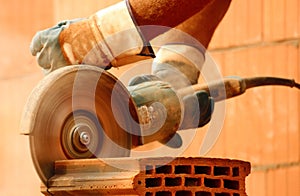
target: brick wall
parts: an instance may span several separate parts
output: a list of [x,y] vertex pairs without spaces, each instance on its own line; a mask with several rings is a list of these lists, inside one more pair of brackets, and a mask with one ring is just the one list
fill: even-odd
[[[247,191],[249,195],[261,196],[288,195],[300,195],[300,92],[294,89],[278,87],[266,87],[249,90],[243,96],[227,101],[226,110],[226,118],[221,135],[217,143],[208,156],[217,156],[232,157],[250,161],[253,168],[247,182]],[[233,1],[229,10],[214,36],[210,48],[211,54],[216,62],[220,65],[223,75],[251,76],[268,75],[291,78],[300,81],[300,51],[299,46],[300,36],[300,2],[296,0],[282,0],[278,1],[264,0],[255,0],[253,1]]]
[[[53,5],[51,1],[30,0],[25,3],[20,3],[20,1],[14,0],[8,1],[6,0],[1,2],[0,26],[1,26],[0,37],[0,93],[0,134],[1,132],[0,153],[1,160],[0,167],[1,176],[0,181],[0,195],[15,196],[20,195],[39,195],[39,182],[31,161],[29,149],[28,138],[19,135],[19,125],[21,113],[27,97],[29,93],[34,86],[42,77],[40,71],[35,65],[34,59],[30,57],[29,48],[30,40],[37,29],[44,28],[52,23],[53,19],[52,15]],[[42,20],[36,20],[37,16],[44,19]],[[49,8],[41,11],[43,6]]]

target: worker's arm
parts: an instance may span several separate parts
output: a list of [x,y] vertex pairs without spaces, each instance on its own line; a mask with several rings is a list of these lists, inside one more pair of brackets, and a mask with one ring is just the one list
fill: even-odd
[[[152,75],[140,76],[134,79],[131,83],[140,83],[141,81],[154,80],[155,77],[162,81],[166,82],[172,86],[172,89],[179,90],[198,83],[198,79],[205,60],[205,53],[211,39],[215,30],[227,11],[229,7],[231,0],[214,0],[200,11],[174,28],[177,30],[172,29],[156,38],[166,44],[159,48],[152,65]],[[213,98],[209,96],[208,92],[200,90],[188,95],[180,96],[184,111],[180,129],[185,129],[190,128],[201,127],[207,124],[210,120],[213,110],[214,102]]]
[[[172,27],[177,25],[191,16],[198,12],[213,0],[193,0],[189,1],[181,0],[142,0],[127,0],[111,6],[100,11],[83,20],[64,26],[60,25],[38,33],[33,40],[31,47],[32,54],[37,56],[39,64],[48,72],[49,72],[61,66],[71,64],[88,64],[101,66],[103,67],[116,66],[140,60],[140,53],[145,59],[145,55],[154,56],[149,50],[144,50],[149,40],[163,32],[163,30],[155,30],[147,28],[139,28],[139,26],[150,25],[158,25]],[[60,59],[56,60],[57,56]]]

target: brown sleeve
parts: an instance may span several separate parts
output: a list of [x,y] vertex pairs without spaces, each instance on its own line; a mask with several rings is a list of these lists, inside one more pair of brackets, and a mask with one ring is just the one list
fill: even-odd
[[231,1],[232,0],[214,0],[213,2],[204,8],[204,9],[197,13],[193,16],[177,26],[176,29],[178,29],[190,35],[194,38],[198,40],[205,48],[207,48],[214,33],[214,32],[226,13],[230,5]]

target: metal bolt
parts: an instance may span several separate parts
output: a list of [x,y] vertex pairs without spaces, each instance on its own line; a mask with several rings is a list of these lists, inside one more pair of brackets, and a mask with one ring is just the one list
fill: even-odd
[[89,133],[88,133],[84,131],[80,133],[80,142],[85,145],[88,145],[90,142],[90,137]]

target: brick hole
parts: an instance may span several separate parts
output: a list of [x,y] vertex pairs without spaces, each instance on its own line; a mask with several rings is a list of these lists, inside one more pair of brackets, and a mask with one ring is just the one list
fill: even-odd
[[168,191],[158,191],[160,192],[156,192],[155,196],[172,196],[172,193]]
[[166,177],[165,180],[165,186],[169,186],[167,187],[172,186],[180,186],[182,183],[182,179],[180,177],[172,178]]
[[234,177],[239,176],[239,167],[235,167],[231,170],[233,170],[233,175]]
[[145,196],[154,196],[154,194],[150,192],[146,192]]
[[239,190],[239,181],[229,180],[225,180],[224,178],[224,188],[232,189],[235,190]]
[[240,196],[240,194],[238,193],[234,193],[233,196]]
[[228,167],[223,167],[215,166],[214,169],[214,175],[217,176],[222,176],[220,175],[229,176],[230,174],[230,168]]
[[175,174],[191,174],[191,166],[185,165],[178,165],[180,166],[175,166]]
[[201,186],[201,178],[190,178],[186,177],[185,180],[185,186]]
[[170,165],[157,165],[155,170],[157,174],[171,174],[172,172],[172,166]]
[[197,166],[193,167],[195,168],[195,174],[205,174],[210,175],[211,173],[211,167],[209,166]]
[[151,165],[146,165],[146,169],[145,167],[146,171],[146,174],[152,174],[153,172],[153,166]]
[[215,196],[230,196],[230,193],[215,193]]
[[206,187],[213,188],[219,188],[221,186],[221,182],[220,179],[213,179],[205,178],[204,180],[204,184]]
[[209,192],[201,191],[200,192],[196,192],[195,196],[211,196],[213,195]]
[[176,196],[192,196],[193,195],[191,191],[177,191],[175,195]]
[[146,180],[146,188],[151,187],[157,187],[161,186],[162,183],[162,179],[160,178],[146,178],[145,182]]

